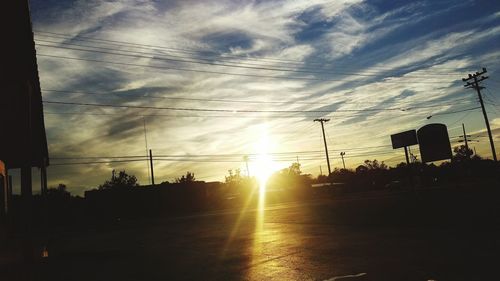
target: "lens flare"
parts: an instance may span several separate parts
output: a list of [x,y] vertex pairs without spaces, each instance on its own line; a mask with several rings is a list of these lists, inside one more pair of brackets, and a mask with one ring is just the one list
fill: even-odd
[[259,183],[259,189],[260,193],[265,192],[267,182],[269,178],[278,168],[277,164],[274,162],[268,152],[272,149],[272,144],[269,139],[267,132],[267,130],[263,130],[263,132],[259,140],[255,145],[256,158],[253,164],[253,168],[254,174],[257,179]]

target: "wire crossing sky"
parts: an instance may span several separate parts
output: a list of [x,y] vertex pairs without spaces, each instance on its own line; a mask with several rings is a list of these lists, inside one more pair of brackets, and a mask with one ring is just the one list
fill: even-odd
[[[500,4],[495,1],[372,1],[354,0],[326,1],[146,1],[136,0],[114,1],[53,1],[31,0],[30,4],[44,104],[49,151],[54,163],[49,169],[49,186],[64,182],[72,192],[78,194],[103,182],[113,169],[126,171],[136,175],[141,183],[148,184],[145,143],[159,157],[155,167],[156,182],[171,180],[190,171],[203,180],[223,180],[228,170],[245,169],[243,156],[267,154],[273,161],[272,170],[287,167],[298,158],[304,172],[318,175],[321,164],[326,169],[320,126],[312,120],[319,117],[332,119],[325,126],[332,167],[341,168],[340,152],[344,151],[347,167],[354,168],[366,159],[386,160],[390,166],[405,160],[400,151],[391,149],[389,135],[433,123],[447,123],[450,135],[460,135],[462,122],[473,135],[484,134],[484,125],[475,92],[463,88],[462,78],[486,66],[490,78],[483,83],[485,101],[496,141],[499,142],[500,112]],[[474,143],[480,155],[488,156],[488,145],[483,137]],[[130,155],[138,158],[110,158],[105,155],[120,157]]]

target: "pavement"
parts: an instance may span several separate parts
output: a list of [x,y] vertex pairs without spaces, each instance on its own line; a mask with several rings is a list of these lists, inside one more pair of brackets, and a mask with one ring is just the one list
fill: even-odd
[[449,190],[423,194],[382,192],[340,198],[269,205],[262,199],[259,205],[243,210],[227,210],[179,217],[136,220],[117,220],[101,227],[52,232],[48,257],[40,260],[29,270],[22,266],[13,266],[0,272],[10,280],[263,280],[439,280],[498,280],[496,269],[500,254],[500,219],[498,191]]

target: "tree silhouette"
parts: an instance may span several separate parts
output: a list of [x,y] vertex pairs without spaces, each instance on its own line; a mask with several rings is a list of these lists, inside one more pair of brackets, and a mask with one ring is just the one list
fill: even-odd
[[300,163],[295,162],[293,163],[292,163],[288,169],[288,171],[290,174],[297,175],[301,175],[302,172],[300,167],[301,167]]
[[[352,180],[352,179],[355,175],[355,172],[351,170],[347,169],[343,169],[335,168],[330,177],[329,176],[330,181],[339,181],[344,182]],[[360,169],[368,169],[364,166],[359,166],[362,168]]]
[[466,160],[470,159],[470,158],[473,153],[473,151],[472,150],[467,148],[465,145],[461,145],[461,146],[456,147],[452,150],[455,154],[452,159],[455,161],[460,162],[466,161]]
[[242,180],[241,173],[240,169],[236,169],[234,173],[233,174],[233,170],[228,170],[229,176],[226,176],[225,178],[225,182],[228,184],[237,184],[241,182]]
[[52,187],[47,189],[47,195],[53,197],[69,197],[70,195],[71,194],[67,191],[67,187],[65,184],[59,183],[57,187]]
[[285,188],[291,190],[299,188],[306,187],[310,186],[311,182],[310,175],[306,174],[302,174],[299,163],[295,162],[288,167],[274,173],[268,180],[267,185],[272,188]]
[[384,170],[388,169],[388,167],[383,161],[379,163],[376,159],[372,161],[370,160],[366,160],[365,159],[364,164],[368,170],[380,170],[378,169]]
[[194,175],[195,174],[188,171],[186,174],[187,175],[183,175],[179,178],[176,178],[176,183],[188,183],[195,182],[196,180]]
[[126,170],[120,171],[117,176],[114,169],[112,172],[112,176],[110,180],[106,180],[104,184],[100,185],[99,185],[98,189],[129,189],[138,186],[138,182],[136,177],[133,175],[129,175],[124,171]]
[[[367,170],[368,172],[368,167],[364,165],[359,165],[355,170],[356,174],[362,174],[366,172]],[[368,161],[367,159],[366,161]]]

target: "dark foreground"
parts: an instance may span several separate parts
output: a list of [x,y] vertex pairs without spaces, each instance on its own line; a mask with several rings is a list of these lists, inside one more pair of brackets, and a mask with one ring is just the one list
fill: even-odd
[[2,260],[1,280],[238,280],[472,280],[498,280],[497,265],[500,257],[500,193],[493,188],[465,188],[437,189],[418,192],[379,192],[345,196],[343,198],[273,205],[244,211],[223,211],[177,218],[125,221],[118,221],[92,228],[59,230],[52,233],[48,257],[37,262],[31,269],[18,263]]

